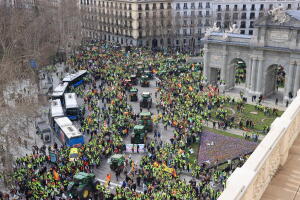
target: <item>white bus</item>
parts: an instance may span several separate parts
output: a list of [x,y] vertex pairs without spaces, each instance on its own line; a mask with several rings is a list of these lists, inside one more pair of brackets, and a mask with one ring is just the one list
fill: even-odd
[[52,100],[50,111],[50,123],[53,128],[54,125],[54,120],[55,118],[64,116],[64,113],[62,105],[60,99],[54,99],[56,100]]
[[73,124],[68,117],[62,117],[60,118],[55,118],[54,121],[55,121],[54,130],[57,136],[61,143],[67,146],[72,147],[79,147],[84,144],[84,139],[82,134]]
[[64,103],[64,94],[67,90],[68,86],[68,83],[66,82],[62,82],[64,83],[60,83],[53,91],[52,95],[52,99],[60,99],[63,105]]
[[83,78],[87,75],[87,70],[79,70],[79,71],[73,74],[68,74],[68,75],[64,77],[63,82],[65,82],[69,83],[70,86],[76,87],[84,83],[84,82]]
[[78,120],[80,117],[80,109],[77,102],[77,98],[75,93],[65,93],[64,97],[65,101],[65,108],[66,116],[71,120]]

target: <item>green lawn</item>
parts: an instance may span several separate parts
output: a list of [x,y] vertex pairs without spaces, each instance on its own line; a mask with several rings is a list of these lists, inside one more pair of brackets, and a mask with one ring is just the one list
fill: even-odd
[[[261,111],[256,110],[254,105],[246,104],[245,104],[243,112],[241,112],[237,111],[236,105],[230,104],[225,104],[224,109],[228,111],[227,117],[228,116],[234,116],[235,118],[234,123],[236,127],[237,128],[238,128],[238,124],[241,119],[245,125],[246,120],[252,120],[254,123],[254,128],[251,130],[261,132],[265,126],[270,126],[272,122],[276,119],[276,115],[266,115]],[[217,121],[215,111],[218,109],[213,109],[212,112],[212,118]],[[282,115],[283,111],[278,111],[278,116]]]
[[204,126],[203,130],[207,130],[207,131],[222,135],[227,136],[233,137],[240,138],[244,139],[244,137],[239,135],[232,134],[228,132],[222,130],[216,129],[215,129],[208,127]]

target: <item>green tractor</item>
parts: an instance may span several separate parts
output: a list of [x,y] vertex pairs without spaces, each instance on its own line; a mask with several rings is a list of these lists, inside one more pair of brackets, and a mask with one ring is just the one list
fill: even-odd
[[150,92],[143,92],[141,96],[142,96],[142,100],[140,102],[140,107],[143,108],[151,108],[152,106],[152,98]]
[[113,155],[110,159],[110,163],[109,161],[110,167],[113,171],[121,170],[119,171],[122,172],[124,168],[125,157],[121,154],[117,154]]
[[143,75],[142,77],[141,75],[141,81],[140,79],[141,87],[149,87],[150,85],[150,84],[149,80],[147,76]]
[[137,96],[138,92],[138,89],[136,88],[131,88],[130,91],[130,95],[129,93],[130,99],[130,101],[134,102],[138,101],[138,94]]
[[145,126],[141,125],[136,125],[133,130],[133,132],[131,138],[131,143],[134,144],[145,144],[146,140],[146,133]]
[[93,194],[97,191],[98,184],[99,186],[101,183],[95,179],[95,174],[91,173],[80,172],[73,176],[73,181],[68,184],[68,188],[67,186],[69,196],[72,196],[72,199],[77,199],[75,198],[84,199],[82,200],[93,198]]
[[148,132],[151,132],[153,129],[153,122],[151,118],[152,114],[149,112],[141,112],[140,115],[140,119],[139,124],[143,125]]

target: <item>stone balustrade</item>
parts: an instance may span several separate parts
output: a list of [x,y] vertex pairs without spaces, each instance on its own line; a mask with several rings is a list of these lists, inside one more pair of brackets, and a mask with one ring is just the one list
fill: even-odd
[[226,183],[226,188],[218,199],[219,200],[259,200],[266,189],[277,170],[285,164],[291,147],[294,141],[297,137],[300,131],[300,90],[299,90],[296,97],[281,117],[277,118],[272,124],[269,132],[243,166],[235,170],[228,179]]

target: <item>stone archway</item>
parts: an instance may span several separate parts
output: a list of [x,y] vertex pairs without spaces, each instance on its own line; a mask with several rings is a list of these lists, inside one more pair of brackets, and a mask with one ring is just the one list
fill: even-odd
[[238,86],[244,88],[245,88],[246,84],[246,71],[247,73],[246,66],[247,66],[245,61],[241,58],[235,58],[231,60],[229,64],[228,75],[227,82],[226,82],[228,90],[229,89],[236,87],[234,86]]
[[285,88],[285,83],[286,75],[285,68],[281,65],[275,64],[269,65],[265,73],[265,77],[264,92],[265,96],[269,96],[274,94],[274,95],[280,99],[283,99],[283,95]]

